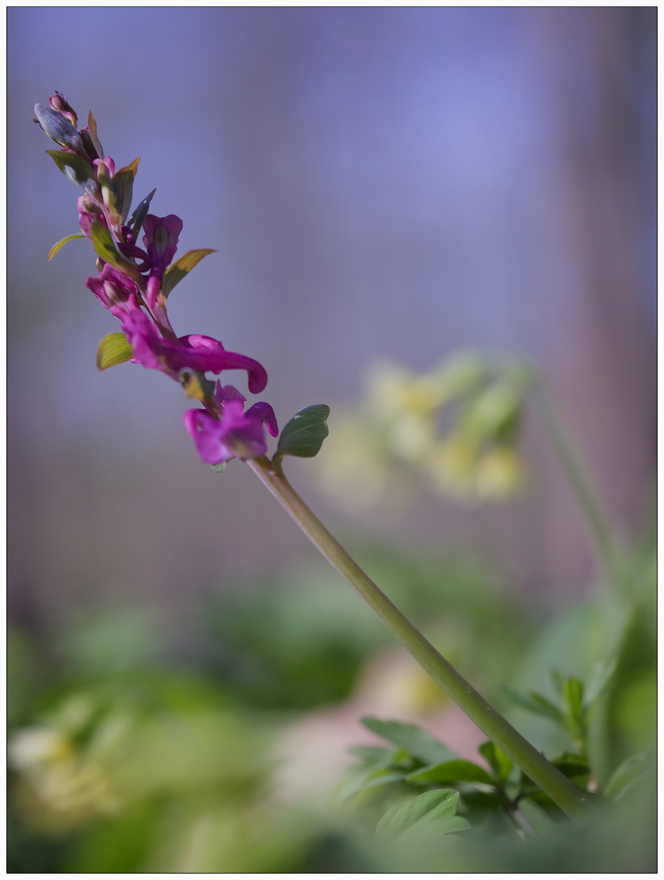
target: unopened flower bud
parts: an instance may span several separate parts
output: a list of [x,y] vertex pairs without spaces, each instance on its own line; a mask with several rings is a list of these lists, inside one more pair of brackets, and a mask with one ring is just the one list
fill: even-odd
[[77,125],[78,119],[77,115],[73,109],[68,103],[66,97],[56,90],[54,95],[49,99],[49,103],[52,109],[60,113],[68,119],[75,128]]

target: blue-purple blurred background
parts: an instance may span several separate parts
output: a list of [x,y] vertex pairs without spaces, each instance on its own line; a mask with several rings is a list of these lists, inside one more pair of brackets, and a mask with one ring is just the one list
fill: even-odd
[[[160,375],[126,364],[99,375],[94,360],[97,341],[117,326],[82,283],[96,270],[88,242],[74,241],[47,263],[49,246],[77,229],[76,190],[43,152],[50,144],[32,121],[32,107],[60,89],[83,119],[93,109],[105,148],[120,166],[142,157],[135,190],[138,199],[157,186],[153,211],[184,218],[180,252],[199,247],[217,248],[171,296],[171,317],[178,334],[205,333],[264,363],[271,378],[266,393],[282,424],[303,405],[324,402],[334,406],[358,397],[366,365],[381,355],[423,371],[460,346],[524,353],[536,359],[552,380],[618,529],[631,534],[644,516],[654,460],[656,8],[19,8],[8,8],[9,500],[10,615],[13,621],[37,634],[58,627],[86,607],[139,601],[157,609],[165,627],[184,632],[191,602],[240,575],[291,569],[312,556],[306,541],[239,461],[218,477],[200,462],[180,418],[187,404],[177,386]],[[585,533],[552,454],[535,426],[529,441],[537,478],[534,493],[505,507],[467,512],[427,497],[392,524],[364,519],[360,528],[393,542],[444,549],[463,545],[499,562],[520,589],[554,602],[581,590],[593,573]],[[310,462],[291,462],[293,481],[341,534],[347,528],[312,483]]]

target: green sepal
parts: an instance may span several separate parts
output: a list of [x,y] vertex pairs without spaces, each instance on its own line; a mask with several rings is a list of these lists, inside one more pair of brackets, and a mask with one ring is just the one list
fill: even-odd
[[103,338],[99,344],[96,357],[96,361],[98,370],[102,371],[110,367],[130,360],[133,356],[133,349],[131,345],[127,340],[125,334],[120,332],[110,334]]
[[135,237],[138,237],[145,218],[148,212],[150,203],[156,191],[156,187],[139,204],[132,214],[128,224]]
[[443,744],[415,725],[391,720],[384,721],[373,717],[363,717],[360,722],[368,729],[392,743],[405,749],[414,757],[429,765],[441,763],[457,759],[456,755]]
[[201,373],[194,371],[182,373],[181,381],[185,391],[186,397],[196,399],[202,402],[213,395],[215,388],[215,383],[209,380]]
[[[376,836],[381,842],[389,843],[405,832],[422,822],[428,823],[435,820],[451,820],[455,818],[459,802],[459,792],[447,789],[439,789],[422,794],[402,803],[397,804],[387,811],[376,827]],[[435,829],[431,829],[435,834],[463,830],[470,827],[466,820],[459,819],[443,831],[437,824]]]
[[197,249],[188,252],[171,265],[164,275],[163,281],[161,287],[161,292],[166,299],[172,290],[206,255],[216,252],[214,249]]
[[461,782],[475,782],[493,786],[494,781],[487,771],[478,765],[466,760],[453,760],[427,766],[410,774],[405,778],[409,782],[422,782],[427,783],[450,784]]
[[52,246],[48,254],[48,260],[50,261],[65,244],[72,240],[86,237],[84,235],[79,233],[80,234],[72,234],[64,238]]
[[103,159],[105,155],[100,141],[98,137],[96,122],[91,111],[89,111],[88,118],[88,130],[90,138],[99,158]]
[[117,249],[109,229],[100,222],[92,221],[90,228],[91,239],[95,250],[97,254],[102,260],[123,273],[129,275],[136,280],[141,275],[137,266],[121,254]]
[[47,150],[46,153],[51,156],[59,169],[67,178],[92,195],[98,194],[98,184],[90,163],[77,154],[58,150]]
[[140,156],[129,165],[117,171],[111,181],[111,187],[114,197],[114,207],[123,224],[126,220],[131,206],[133,191],[133,184],[140,159]]
[[313,457],[320,451],[323,441],[328,435],[327,419],[331,409],[326,405],[313,405],[298,411],[283,429],[280,435],[276,454],[280,456],[287,455],[299,457]]

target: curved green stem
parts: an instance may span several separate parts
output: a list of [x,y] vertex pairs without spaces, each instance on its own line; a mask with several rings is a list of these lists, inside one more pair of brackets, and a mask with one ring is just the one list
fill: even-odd
[[482,731],[506,754],[569,816],[575,818],[585,815],[593,809],[587,798],[508,723],[419,632],[362,570],[316,517],[294,490],[286,478],[278,461],[272,463],[264,456],[247,462],[252,469],[326,559],[371,607],[391,631],[432,678]]
[[554,403],[548,386],[541,379],[534,384],[535,400],[541,419],[577,500],[589,532],[599,562],[609,583],[617,590],[623,590],[623,580],[618,547],[588,473],[583,466]]

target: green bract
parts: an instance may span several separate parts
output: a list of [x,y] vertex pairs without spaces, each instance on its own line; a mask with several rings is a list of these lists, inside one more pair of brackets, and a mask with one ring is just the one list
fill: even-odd
[[300,410],[286,425],[280,435],[277,451],[277,455],[288,455],[300,457],[313,457],[320,451],[323,441],[328,435],[327,419],[331,409],[326,405],[313,405]]
[[121,332],[116,332],[108,335],[102,339],[98,347],[96,359],[98,370],[102,371],[117,364],[122,363],[131,359],[133,355],[133,351],[132,347],[127,340],[125,334]]

